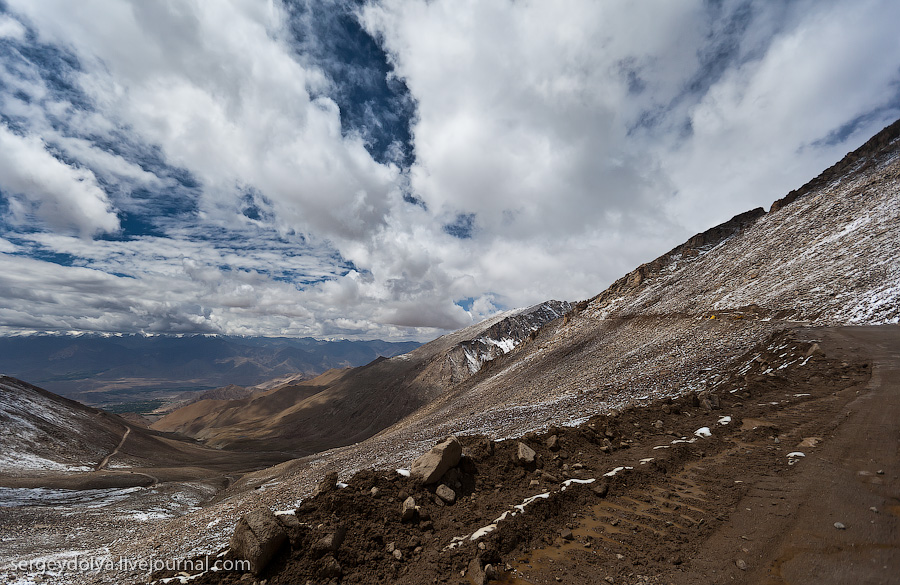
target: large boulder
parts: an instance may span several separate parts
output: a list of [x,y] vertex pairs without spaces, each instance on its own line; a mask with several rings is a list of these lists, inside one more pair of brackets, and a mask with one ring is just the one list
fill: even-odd
[[438,482],[444,474],[459,463],[462,455],[462,448],[456,436],[451,436],[435,446],[431,450],[420,457],[413,463],[410,474],[413,477],[420,478],[423,484],[430,484]]
[[273,513],[267,509],[255,509],[240,519],[230,542],[231,556],[249,561],[253,572],[258,575],[272,559],[287,539],[287,534],[284,528]]

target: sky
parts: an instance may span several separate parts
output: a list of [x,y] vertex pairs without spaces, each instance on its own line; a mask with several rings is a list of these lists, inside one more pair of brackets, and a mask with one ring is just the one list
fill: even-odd
[[892,0],[697,1],[493,0],[169,0],[0,0],[0,336],[38,332],[188,333],[425,341],[503,311],[552,299],[575,301],[590,298],[632,269],[734,215],[770,203],[806,182],[900,116],[900,4]]

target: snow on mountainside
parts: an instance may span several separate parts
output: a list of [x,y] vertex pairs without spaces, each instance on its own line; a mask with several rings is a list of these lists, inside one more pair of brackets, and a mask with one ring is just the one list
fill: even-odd
[[122,426],[117,427],[99,411],[51,394],[14,378],[0,375],[0,471],[7,473],[45,471],[51,472],[72,471],[90,471],[118,442],[122,433]]
[[708,311],[728,311],[753,304],[770,311],[786,311],[795,320],[805,320],[817,325],[897,323],[900,318],[900,262],[896,262],[900,241],[900,128],[899,120],[802,188],[775,202],[767,215],[760,210],[735,217],[747,229],[733,230],[710,246],[691,246],[691,241],[628,274],[592,300],[585,314],[600,318],[673,313],[699,314]]
[[563,316],[575,306],[565,301],[552,300],[527,308],[510,311],[502,314],[503,318],[489,327],[478,337],[460,342],[447,353],[447,358],[451,383],[459,382],[478,372],[484,364],[510,352],[537,331],[545,324]]

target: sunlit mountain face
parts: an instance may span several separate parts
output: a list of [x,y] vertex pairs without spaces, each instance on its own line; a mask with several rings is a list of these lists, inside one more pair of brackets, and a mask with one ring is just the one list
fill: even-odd
[[109,3],[9,0],[0,3],[0,333],[209,334],[424,341],[509,309],[552,299],[582,300],[702,229],[779,197],[832,163],[900,114],[900,50],[892,24],[900,17],[895,3],[658,2],[655,6],[397,1]]

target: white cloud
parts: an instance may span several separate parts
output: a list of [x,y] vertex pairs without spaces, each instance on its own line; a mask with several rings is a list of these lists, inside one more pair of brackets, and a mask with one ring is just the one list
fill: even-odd
[[12,198],[11,204],[15,214],[21,216],[34,213],[55,229],[66,231],[74,229],[83,236],[115,231],[119,226],[118,220],[105,193],[98,185],[92,172],[63,163],[47,151],[42,140],[35,136],[20,136],[14,133],[4,124],[0,124],[0,188]]
[[10,39],[21,40],[25,38],[26,31],[25,27],[18,21],[6,14],[0,14],[0,39]]
[[[27,282],[0,275],[5,297],[0,323],[68,329],[221,331],[230,333],[422,338],[484,318],[497,310],[556,298],[576,301],[598,293],[612,280],[713,224],[784,195],[858,145],[895,115],[900,47],[892,25],[900,19],[900,8],[888,1],[720,2],[620,1],[372,0],[359,12],[362,25],[380,40],[418,107],[412,129],[416,160],[407,175],[370,157],[359,133],[343,132],[338,106],[328,96],[333,83],[291,38],[280,3],[245,0],[170,3],[43,0],[9,0],[10,9],[47,42],[73,52],[81,66],[72,76],[94,105],[94,112],[75,107],[24,66],[0,68],[2,111],[26,125],[24,136],[0,127],[0,188],[18,193],[8,207],[20,222],[36,212],[56,231],[88,235],[117,229],[112,204],[138,206],[129,190],[138,185],[165,192],[169,180],[91,141],[120,132],[201,180],[198,213],[162,219],[165,237],[145,237],[126,242],[89,241],[55,233],[10,236],[8,253],[25,249],[71,253],[84,267],[61,267],[11,255],[2,257],[8,269],[28,272]],[[266,217],[250,220],[240,213],[247,191],[258,194]],[[472,218],[471,238],[458,239],[442,229],[460,216]],[[22,42],[26,34],[17,20],[1,16],[0,35]],[[861,121],[834,141],[821,140],[848,122]],[[50,151],[63,153],[93,171],[60,162]],[[407,184],[425,207],[402,201]],[[472,298],[468,312],[455,302]]]
[[[690,117],[693,133],[690,139],[659,153],[660,162],[679,189],[679,197],[668,205],[667,210],[695,231],[733,214],[735,210],[769,203],[806,182],[897,117],[898,77],[900,73],[900,43],[892,25],[900,18],[900,4],[869,1],[850,5],[826,3],[812,5],[800,25],[776,38],[761,58],[731,69],[691,108]],[[846,123],[893,102],[895,107],[861,124],[852,134],[833,144],[812,147],[815,142]]]

